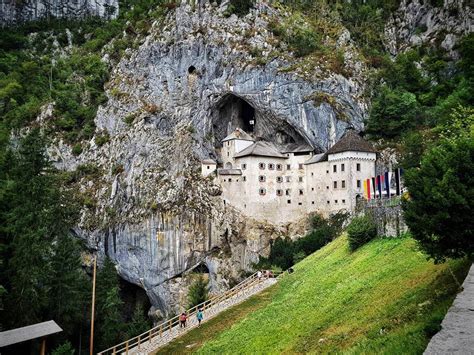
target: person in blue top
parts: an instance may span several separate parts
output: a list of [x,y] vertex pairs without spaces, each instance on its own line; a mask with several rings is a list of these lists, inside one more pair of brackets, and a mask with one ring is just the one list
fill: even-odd
[[202,319],[203,321],[203,313],[201,309],[199,309],[196,315],[199,325],[198,326],[202,325],[201,324]]

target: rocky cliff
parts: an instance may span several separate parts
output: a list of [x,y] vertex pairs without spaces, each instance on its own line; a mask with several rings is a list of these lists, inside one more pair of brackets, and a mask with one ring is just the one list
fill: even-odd
[[385,32],[387,40],[387,46],[390,52],[394,55],[409,48],[424,45],[439,46],[451,53],[452,57],[456,55],[454,51],[457,40],[474,30],[474,14],[472,10],[472,3],[468,0],[447,0],[441,1],[407,0],[402,0],[398,10],[392,14],[390,21],[387,24]]
[[22,1],[14,0],[0,0],[0,26],[34,20],[49,18],[83,18],[89,16],[98,16],[106,18],[113,18],[117,16],[119,9],[118,0],[77,0],[73,1],[63,0],[26,0]]
[[[332,71],[325,59],[316,56],[295,60],[285,43],[277,39],[267,27],[270,21],[290,16],[262,1],[244,18],[226,14],[226,3],[219,6],[206,1],[196,5],[185,2],[153,24],[151,33],[137,50],[127,50],[125,56],[114,70],[107,87],[108,103],[99,109],[95,122],[97,128],[96,136],[109,136],[108,142],[98,147],[94,138],[79,157],[72,156],[70,147],[59,141],[50,150],[57,167],[68,170],[78,169],[84,172],[77,188],[90,198],[76,232],[102,255],[107,254],[116,262],[120,276],[144,288],[155,307],[166,313],[178,311],[179,292],[186,288],[182,273],[202,263],[209,272],[213,292],[226,287],[258,261],[258,256],[268,253],[271,240],[279,236],[294,236],[304,232],[306,216],[290,225],[273,226],[266,222],[245,218],[221,201],[219,187],[210,179],[200,178],[199,159],[216,156],[216,149],[231,123],[228,113],[236,102],[243,100],[254,109],[256,125],[260,136],[311,143],[317,151],[324,151],[338,139],[349,126],[361,130],[367,107],[364,97],[366,69],[351,41],[348,32],[340,25],[334,29],[335,36],[325,38],[325,45],[343,50],[346,76]],[[43,119],[48,119],[46,110]]]

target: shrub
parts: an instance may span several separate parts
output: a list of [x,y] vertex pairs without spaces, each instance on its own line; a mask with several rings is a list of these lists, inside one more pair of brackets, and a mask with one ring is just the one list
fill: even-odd
[[347,229],[348,236],[349,242],[349,246],[352,251],[365,244],[369,241],[376,237],[377,233],[377,229],[375,224],[371,217],[367,216],[363,216],[361,217],[357,217],[352,220]]
[[82,153],[83,149],[81,144],[79,143],[78,143],[74,145],[72,149],[72,154],[76,156],[80,155]]
[[207,300],[208,298],[208,281],[204,279],[203,275],[201,273],[198,278],[194,281],[189,290],[188,297],[189,308],[193,307]]
[[95,137],[95,142],[98,147],[100,147],[105,144],[109,142],[110,138],[110,137],[107,131],[104,132],[100,134]]

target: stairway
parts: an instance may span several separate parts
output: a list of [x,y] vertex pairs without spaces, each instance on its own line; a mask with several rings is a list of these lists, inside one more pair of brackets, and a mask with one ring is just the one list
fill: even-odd
[[221,295],[213,297],[205,302],[192,308],[187,311],[188,319],[186,328],[179,328],[179,315],[162,323],[149,330],[149,331],[101,352],[97,355],[116,354],[146,354],[153,353],[173,340],[186,333],[198,325],[196,317],[197,310],[202,309],[204,317],[203,323],[216,316],[223,311],[242,302],[277,282],[278,278],[265,278],[267,277],[258,278],[257,273],[255,273],[231,289]]

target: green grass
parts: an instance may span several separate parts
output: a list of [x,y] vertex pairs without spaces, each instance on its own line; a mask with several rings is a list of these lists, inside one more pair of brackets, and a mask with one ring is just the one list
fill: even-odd
[[435,265],[420,252],[411,238],[387,239],[376,239],[353,253],[349,253],[346,237],[341,237],[296,265],[294,273],[286,276],[276,285],[260,295],[220,315],[202,327],[176,340],[160,352],[171,353],[195,352],[205,354],[341,353],[366,354],[422,353],[431,336],[436,332],[442,319],[458,290],[458,286],[449,270],[448,265],[460,281],[464,279],[469,266],[468,261],[451,261],[445,264]]

